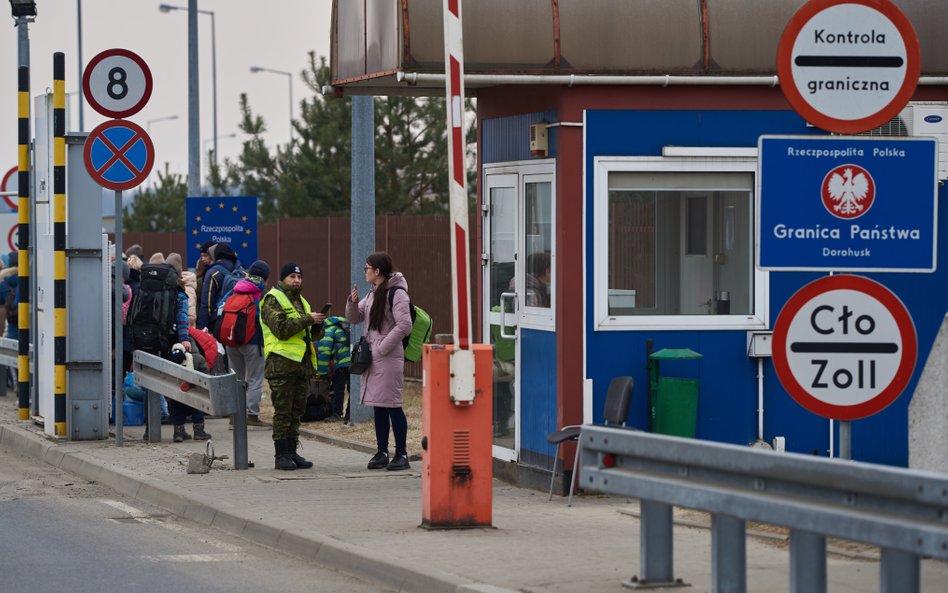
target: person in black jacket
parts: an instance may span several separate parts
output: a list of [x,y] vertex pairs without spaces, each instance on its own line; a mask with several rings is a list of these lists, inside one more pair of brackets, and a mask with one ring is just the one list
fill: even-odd
[[198,308],[196,326],[199,329],[213,330],[217,314],[217,305],[226,277],[231,275],[238,266],[237,256],[232,247],[227,243],[218,243],[214,248],[215,264],[206,272],[198,299]]

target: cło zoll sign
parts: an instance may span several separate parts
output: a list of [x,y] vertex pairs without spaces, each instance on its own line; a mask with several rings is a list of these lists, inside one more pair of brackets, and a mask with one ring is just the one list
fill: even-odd
[[796,13],[785,29],[778,47],[777,68],[782,90],[793,108],[809,122],[824,130],[846,134],[857,133],[873,129],[894,118],[910,99],[916,87],[920,71],[919,40],[911,22],[890,0],[811,0]]
[[822,278],[808,284],[793,295],[782,310],[774,326],[773,339],[773,363],[780,382],[794,400],[809,411],[827,418],[842,420],[854,420],[878,413],[898,398],[907,386],[914,370],[917,356],[917,338],[912,318],[901,300],[884,286],[863,276],[837,275]]

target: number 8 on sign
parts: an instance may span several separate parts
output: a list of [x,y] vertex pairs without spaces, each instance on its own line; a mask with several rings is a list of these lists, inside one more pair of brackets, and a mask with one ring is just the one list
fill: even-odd
[[150,70],[142,58],[133,52],[122,49],[111,49],[100,53],[91,59],[84,71],[82,83],[84,95],[91,107],[103,115],[114,118],[126,118],[140,111],[149,100],[152,90],[152,78]]

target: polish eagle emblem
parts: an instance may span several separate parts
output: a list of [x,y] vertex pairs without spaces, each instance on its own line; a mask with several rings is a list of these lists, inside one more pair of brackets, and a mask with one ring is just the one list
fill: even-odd
[[855,219],[866,213],[872,206],[875,195],[875,183],[870,173],[862,167],[852,164],[847,164],[836,167],[827,173],[823,181],[821,194],[823,203],[828,212],[837,218],[848,219]]

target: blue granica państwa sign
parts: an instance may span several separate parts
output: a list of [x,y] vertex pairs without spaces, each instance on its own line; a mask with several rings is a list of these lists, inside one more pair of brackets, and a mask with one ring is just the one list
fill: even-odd
[[201,245],[206,241],[223,242],[229,243],[236,253],[241,264],[247,267],[257,259],[258,245],[257,206],[257,198],[252,196],[240,196],[238,197],[188,197],[186,201],[186,225],[188,266],[195,266],[199,257]]
[[757,209],[757,262],[761,269],[776,270],[862,272],[932,272],[936,269],[937,209],[937,144],[934,138],[906,138],[787,136],[762,136],[759,142]]

